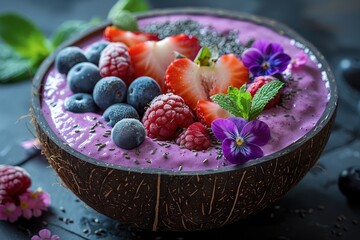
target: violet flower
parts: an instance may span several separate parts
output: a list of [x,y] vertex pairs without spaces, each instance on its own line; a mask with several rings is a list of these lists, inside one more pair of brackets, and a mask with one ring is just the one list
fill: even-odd
[[252,159],[258,158],[263,156],[263,150],[259,147],[265,145],[269,141],[270,137],[270,129],[266,123],[262,121],[256,119],[248,122],[248,121],[242,118],[236,117],[232,117],[227,119],[217,119],[212,122],[211,127],[213,132],[215,136],[218,140],[222,141],[222,147],[223,153],[226,159],[230,162],[234,164],[241,164],[246,162]]
[[250,49],[245,50],[242,56],[242,61],[243,63],[255,77],[258,76],[274,75],[278,73],[281,73],[286,70],[289,63],[291,59],[289,55],[285,54],[282,47],[278,44],[269,42],[265,40],[256,40]]

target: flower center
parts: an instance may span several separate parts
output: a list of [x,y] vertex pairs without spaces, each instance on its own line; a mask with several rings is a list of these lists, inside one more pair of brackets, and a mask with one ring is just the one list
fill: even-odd
[[267,70],[269,67],[269,66],[268,62],[264,62],[262,65],[263,70]]
[[244,141],[243,138],[239,137],[237,137],[235,141],[237,146],[241,146],[242,145]]

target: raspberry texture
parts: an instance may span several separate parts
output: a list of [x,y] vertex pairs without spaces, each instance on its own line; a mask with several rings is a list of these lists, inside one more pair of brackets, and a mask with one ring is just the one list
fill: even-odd
[[181,97],[172,93],[166,93],[168,94],[163,94],[156,97],[152,100],[149,107],[146,111],[143,118],[143,123],[146,131],[146,135],[152,139],[163,140],[174,140],[183,128],[187,128],[190,124],[194,122],[194,116],[192,112]]
[[102,51],[100,56],[99,65],[100,75],[103,77],[111,76],[115,76],[120,78],[128,85],[130,84],[133,77],[133,71],[131,65],[131,61],[130,56],[128,52],[128,47],[124,44],[119,42],[109,43],[107,47]]
[[212,140],[208,130],[203,124],[199,122],[194,122],[196,123],[193,123],[186,129],[177,137],[176,142],[178,145],[183,146],[188,149],[191,150],[198,150],[196,151],[204,150],[208,149],[212,144]]
[[0,165],[0,202],[2,198],[3,199],[7,199],[12,197],[17,196],[25,192],[31,185],[31,180],[30,176],[28,172],[22,168],[16,166]]
[[[247,92],[248,90],[253,97],[258,90],[260,88],[267,83],[271,81],[275,80],[277,79],[271,76],[260,76],[255,78],[252,84],[250,84],[247,90]],[[276,106],[280,101],[281,99],[281,89],[275,96],[275,97],[268,102],[265,106],[264,109],[269,109]]]

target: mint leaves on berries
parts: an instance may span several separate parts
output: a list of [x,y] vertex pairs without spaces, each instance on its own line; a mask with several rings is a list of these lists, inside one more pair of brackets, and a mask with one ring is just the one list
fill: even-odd
[[254,119],[263,111],[266,104],[277,94],[284,84],[284,83],[278,80],[274,80],[265,84],[257,91],[253,97],[251,96],[250,92],[246,91],[246,84],[242,85],[239,89],[229,86],[227,94],[218,94],[211,96],[212,100],[217,103],[223,108],[228,111],[232,114],[237,117],[241,117],[249,121]]

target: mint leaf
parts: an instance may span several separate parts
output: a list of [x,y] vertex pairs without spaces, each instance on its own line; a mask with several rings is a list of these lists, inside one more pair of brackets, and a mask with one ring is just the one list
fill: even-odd
[[8,13],[0,15],[0,36],[4,42],[13,48],[21,57],[28,58],[34,66],[38,65],[45,57],[47,57],[52,50],[47,40],[40,30],[29,20],[19,15],[12,13]]
[[57,28],[51,38],[51,42],[54,49],[55,48],[65,41],[79,34],[80,33],[85,31],[92,27],[96,26],[97,25],[101,22],[100,19],[93,19],[89,22],[78,20],[70,20],[63,23]]
[[112,20],[113,25],[120,29],[131,31],[137,31],[139,30],[137,20],[135,16],[130,12],[125,10],[119,11],[116,15],[112,16],[110,20]]
[[29,60],[22,58],[18,55],[16,53],[12,48],[4,44],[0,44],[0,83],[7,83],[14,82],[26,79],[30,79],[33,75],[33,71],[30,65],[30,64]]
[[246,86],[245,84],[240,87],[237,97],[237,99],[236,103],[238,108],[241,113],[240,117],[242,117],[246,119],[249,119],[250,110],[252,98],[251,93],[246,91]]
[[122,11],[137,12],[141,12],[146,11],[150,9],[148,2],[145,0],[119,0],[118,2],[114,4],[114,5],[110,10],[108,14],[108,19],[113,19]]
[[235,116],[240,116],[241,114],[241,113],[237,107],[236,101],[233,100],[229,95],[225,94],[216,94],[211,97],[212,100],[217,103],[224,109],[228,111]]
[[251,104],[251,106],[249,120],[255,119],[263,110],[266,104],[277,94],[284,84],[284,83],[278,80],[268,82],[259,89],[258,90],[253,97]]

